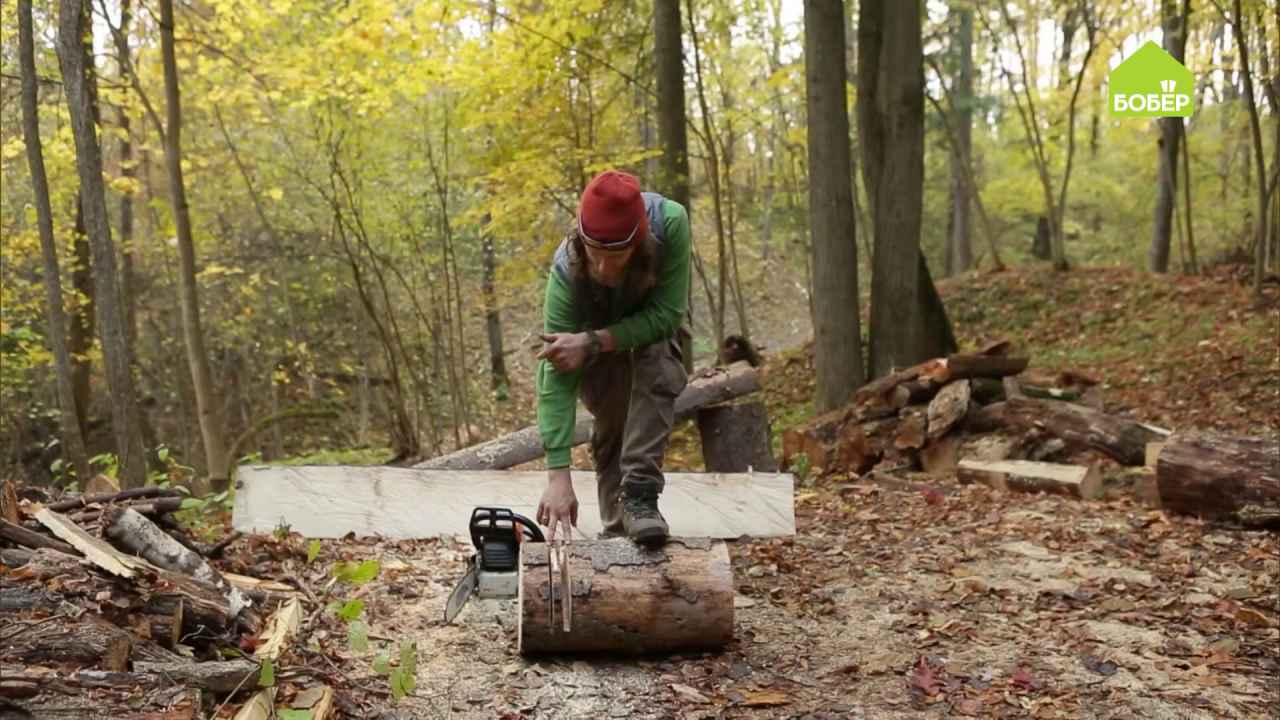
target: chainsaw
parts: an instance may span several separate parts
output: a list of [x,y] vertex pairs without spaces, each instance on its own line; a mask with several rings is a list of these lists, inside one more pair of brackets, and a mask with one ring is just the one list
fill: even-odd
[[[525,542],[545,542],[545,538],[538,525],[528,518],[505,508],[475,507],[469,523],[469,531],[476,552],[467,559],[464,576],[451,592],[446,604],[444,618],[447,625],[454,620],[472,596],[487,599],[507,599],[517,597],[519,588],[520,543]],[[548,582],[553,594],[560,596],[560,609],[564,631],[570,631],[571,603],[568,556],[564,542],[560,541],[549,547]],[[553,628],[556,602],[551,602],[549,622]],[[558,585],[562,588],[558,594],[553,589]]]

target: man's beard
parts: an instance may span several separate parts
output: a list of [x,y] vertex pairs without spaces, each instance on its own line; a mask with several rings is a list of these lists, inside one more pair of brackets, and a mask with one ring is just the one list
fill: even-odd
[[594,270],[589,270],[589,275],[592,281],[599,285],[610,288],[616,288],[620,286],[625,278],[625,269],[607,276],[598,275]]

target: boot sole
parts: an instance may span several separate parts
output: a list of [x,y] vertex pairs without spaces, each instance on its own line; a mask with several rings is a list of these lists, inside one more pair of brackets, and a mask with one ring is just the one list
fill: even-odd
[[652,546],[664,544],[668,538],[668,531],[660,527],[655,526],[641,529],[636,532],[631,536],[634,541],[639,544]]

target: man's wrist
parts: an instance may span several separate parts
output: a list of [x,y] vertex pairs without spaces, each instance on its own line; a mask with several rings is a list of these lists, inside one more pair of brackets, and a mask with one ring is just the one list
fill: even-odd
[[592,329],[587,329],[585,333],[587,344],[587,354],[589,358],[594,357],[603,351],[603,341],[599,333]]

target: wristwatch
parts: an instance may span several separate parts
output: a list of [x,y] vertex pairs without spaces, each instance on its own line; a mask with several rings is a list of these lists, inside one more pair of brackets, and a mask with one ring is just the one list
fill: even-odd
[[588,329],[586,332],[589,341],[588,348],[588,358],[595,358],[600,352],[602,348],[602,342],[597,332],[592,329]]

